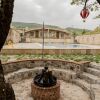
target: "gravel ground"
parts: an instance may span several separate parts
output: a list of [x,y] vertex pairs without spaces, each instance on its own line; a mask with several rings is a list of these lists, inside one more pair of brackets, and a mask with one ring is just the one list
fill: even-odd
[[[90,100],[89,95],[79,87],[70,83],[67,83],[61,80],[60,81],[61,87],[60,85],[61,91],[61,96],[60,100]],[[33,98],[31,96],[31,83],[32,79],[26,79],[28,80],[24,80],[20,82],[13,84],[12,85],[14,89],[16,97],[16,100],[33,100]]]

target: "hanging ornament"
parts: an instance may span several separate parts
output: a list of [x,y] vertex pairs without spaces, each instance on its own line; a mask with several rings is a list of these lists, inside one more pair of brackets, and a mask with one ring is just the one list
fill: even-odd
[[80,13],[81,16],[83,20],[84,23],[86,19],[89,15],[89,11],[85,6],[85,9],[84,7]]
[[89,15],[89,10],[88,10],[86,5],[87,5],[88,0],[86,0],[85,3],[84,7],[80,13],[81,17],[83,18],[83,22],[85,22],[86,19]]

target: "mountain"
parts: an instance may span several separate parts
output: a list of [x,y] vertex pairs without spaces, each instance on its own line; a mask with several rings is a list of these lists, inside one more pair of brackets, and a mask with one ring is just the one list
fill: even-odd
[[[12,26],[13,26],[17,28],[27,28],[25,27],[32,28],[39,28],[43,26],[44,25],[36,23],[32,23],[18,22],[12,22]],[[77,28],[67,27],[69,28],[65,28],[64,30],[68,31],[68,32],[73,34],[74,32],[76,35],[80,35],[91,32],[91,30],[85,29],[85,30]],[[49,25],[45,25],[45,27],[54,28],[59,29],[63,29],[59,27],[60,26]]]
[[[39,28],[43,26],[42,24],[32,23],[19,22],[12,22],[12,26],[13,26],[17,28],[27,28],[25,27],[32,28]],[[58,26],[50,25],[45,25],[46,27],[55,28],[60,28]]]
[[90,32],[85,33],[87,34],[100,34],[100,26],[99,26],[95,28],[96,29]]
[[80,35],[84,34],[88,32],[91,32],[91,30],[86,29],[82,29],[76,28],[68,27],[65,29],[72,33],[75,33],[76,35]]

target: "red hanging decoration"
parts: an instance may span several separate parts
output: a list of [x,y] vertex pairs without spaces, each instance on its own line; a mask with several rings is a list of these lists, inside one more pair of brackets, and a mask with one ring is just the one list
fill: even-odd
[[83,22],[85,22],[85,20],[89,15],[89,10],[87,8],[83,8],[81,12],[80,13],[81,17],[83,18]]

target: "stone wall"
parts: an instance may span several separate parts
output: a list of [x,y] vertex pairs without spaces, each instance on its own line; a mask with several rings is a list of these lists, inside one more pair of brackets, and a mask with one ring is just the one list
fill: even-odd
[[[64,44],[73,43],[73,39],[72,38],[62,39],[54,39],[52,38],[48,39],[50,38],[45,38],[44,42],[47,43],[63,43]],[[30,37],[32,38],[28,37],[26,39],[26,43],[42,43],[43,41],[43,39],[41,38],[34,38]]]
[[7,37],[6,41],[9,45],[9,41],[12,41],[14,43],[18,43],[22,40],[21,39],[20,33],[24,33],[23,32],[22,30],[17,30],[13,28],[12,27],[9,31],[9,33]]
[[91,45],[95,44],[93,45],[98,44],[100,45],[100,33],[99,35],[100,32],[97,33],[99,34],[95,34],[85,35],[77,36],[76,39],[78,43],[85,44],[93,44]]
[[84,70],[85,69],[84,64],[88,63],[87,64],[89,63],[87,62],[76,62],[72,61],[60,60],[49,60],[43,59],[45,60],[38,59],[34,60],[28,60],[13,62],[3,64],[4,73],[6,74],[9,73],[16,71],[19,71],[17,70],[25,68],[29,69],[37,67],[38,69],[38,67],[42,67],[47,66],[52,69],[52,68],[56,68],[67,69],[71,70],[77,73],[77,72],[80,73],[78,72],[82,73]]
[[[61,60],[44,60],[39,59],[35,60],[28,60],[13,62],[8,63],[4,64],[3,65],[4,72],[5,76],[7,82],[14,83],[17,81],[17,82],[22,80],[25,79],[33,77],[45,66],[48,66],[50,70],[52,70],[54,75],[60,79],[62,79],[66,81],[70,81],[76,78],[80,77],[80,76],[83,72],[85,70],[85,66],[83,66],[87,63],[88,66],[89,64],[89,62],[76,62]],[[10,73],[9,75],[7,74]]]
[[[87,54],[90,55],[88,54],[96,55],[100,54],[100,49],[45,49],[44,52],[44,54],[59,54],[57,55],[64,54]],[[1,54],[5,54],[8,55],[6,54],[10,55],[23,54],[41,54],[41,52],[42,54],[41,49],[2,49]]]

